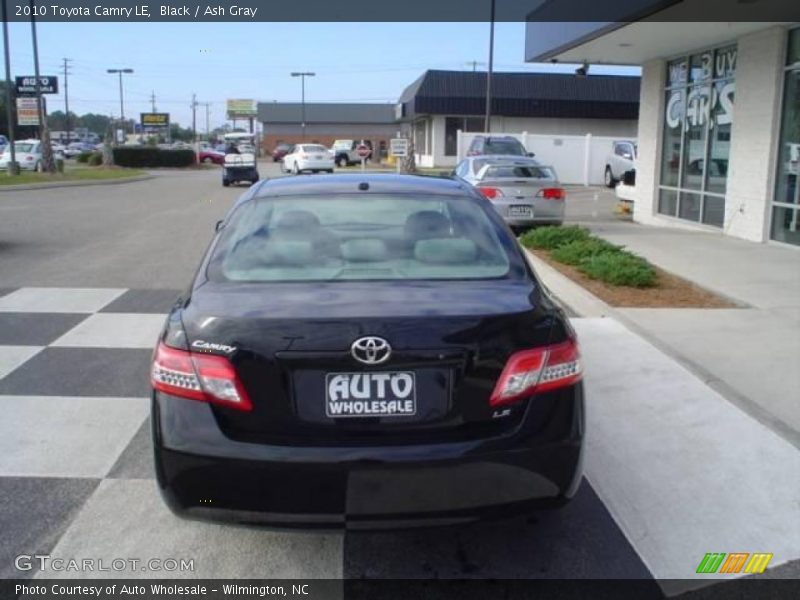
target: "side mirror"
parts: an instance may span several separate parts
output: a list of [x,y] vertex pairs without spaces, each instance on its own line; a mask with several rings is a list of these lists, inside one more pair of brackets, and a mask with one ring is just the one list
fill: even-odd
[[215,231],[218,232],[222,229],[224,224],[224,220],[218,220],[215,225]]
[[535,153],[533,152],[529,152],[528,151],[527,156],[533,158],[535,155]]

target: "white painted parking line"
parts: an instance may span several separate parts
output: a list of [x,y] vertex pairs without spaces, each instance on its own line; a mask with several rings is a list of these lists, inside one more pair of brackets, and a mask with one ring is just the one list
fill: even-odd
[[55,341],[51,345],[55,347],[131,348],[153,348],[165,321],[166,315],[154,314],[97,313],[89,317]]
[[712,575],[696,575],[695,570],[706,552],[773,552],[771,567],[800,557],[800,454],[796,448],[734,406],[665,354],[612,319],[574,319],[585,357],[587,401],[587,477],[655,578],[672,580],[662,584],[668,594],[707,584]]
[[4,377],[44,348],[41,346],[0,346],[0,380]]
[[101,478],[107,474],[145,419],[149,411],[149,400],[145,398],[107,398],[28,396],[0,396],[0,404],[4,417],[0,422],[0,476],[87,477]]
[[[157,577],[180,578],[297,578],[302,579],[341,578],[343,571],[343,533],[325,533],[278,532],[255,528],[239,527],[184,520],[174,516],[161,499],[155,482],[150,480],[104,480],[90,498],[50,554],[55,557],[91,557],[108,565],[116,558],[136,558],[142,561],[137,568],[86,573],[78,571],[40,572],[36,578],[150,578]],[[191,559],[193,570],[158,572],[142,570],[149,559]]]
[[70,313],[92,313],[98,311],[124,293],[126,288],[52,288],[24,287],[0,298],[0,312],[29,312]]

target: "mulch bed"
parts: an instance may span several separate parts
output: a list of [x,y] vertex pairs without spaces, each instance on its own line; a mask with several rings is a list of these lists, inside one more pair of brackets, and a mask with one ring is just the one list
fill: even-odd
[[600,281],[591,279],[573,267],[553,260],[547,251],[539,250],[531,250],[536,256],[567,277],[610,305],[617,307],[658,308],[739,308],[741,307],[686,280],[654,267],[657,273],[657,286],[652,288],[638,288],[610,285]]

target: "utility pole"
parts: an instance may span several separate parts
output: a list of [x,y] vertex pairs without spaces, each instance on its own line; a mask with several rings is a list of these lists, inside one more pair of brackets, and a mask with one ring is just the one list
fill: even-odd
[[56,172],[49,132],[41,90],[41,82],[39,66],[37,33],[35,16],[36,10],[36,5],[35,0],[30,0],[29,3],[31,15],[31,28],[34,62],[35,77],[36,81],[35,87],[36,91],[37,109],[39,121],[40,143],[42,154],[42,161],[41,170],[47,172],[52,173]]
[[64,79],[64,89],[65,111],[66,114],[65,119],[66,143],[69,143],[70,139],[70,118],[68,96],[68,77],[71,59],[67,58],[63,58],[63,64],[62,71]]
[[124,68],[122,69],[107,69],[107,73],[112,74],[118,74],[119,78],[120,109],[120,120],[122,129],[125,134],[126,132],[125,127],[123,91],[123,85],[122,78],[123,74],[131,74],[135,71],[130,68]]
[[486,63],[475,60],[471,61],[467,61],[466,65],[471,65],[472,67],[472,71],[476,73],[477,67],[478,66],[484,66]]
[[19,170],[16,160],[14,131],[15,127],[14,120],[14,113],[12,105],[14,101],[14,96],[11,85],[10,55],[8,25],[7,6],[6,0],[0,0],[2,3],[2,12],[4,47],[4,55],[6,82],[6,111],[8,126],[8,134],[11,158],[7,171],[9,175],[15,175],[19,174]]
[[210,102],[203,103],[205,110],[205,131],[207,140],[210,139],[210,129],[209,114]]
[[151,99],[151,105],[152,111],[153,113],[157,112],[156,103],[156,98],[155,93],[156,92],[152,91],[150,101]]
[[[305,78],[315,76],[315,72],[291,72],[292,77],[301,77],[301,121],[302,139],[305,140],[306,136],[306,128],[305,105]],[[251,124],[251,134],[252,132],[252,122]]]
[[486,94],[486,103],[485,124],[484,129],[488,134],[491,129],[491,113],[492,91],[493,58],[494,36],[495,14],[495,0],[491,0],[490,30],[489,51],[487,75]]
[[193,143],[197,141],[196,126],[196,110],[199,103],[197,102],[195,92],[192,95],[191,110],[192,108],[192,119]]

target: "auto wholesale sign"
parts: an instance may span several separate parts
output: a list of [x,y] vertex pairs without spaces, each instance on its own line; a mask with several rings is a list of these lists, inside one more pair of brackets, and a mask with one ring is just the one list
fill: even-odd
[[228,99],[226,104],[227,114],[229,119],[238,118],[246,118],[255,117],[257,113],[256,104],[255,100],[251,99]]
[[[18,95],[33,94],[37,93],[35,76],[21,76],[15,78],[16,92]],[[58,94],[58,78],[55,76],[39,76],[39,87],[42,94]]]
[[169,127],[170,122],[169,117],[169,113],[154,113],[140,113],[140,123],[142,128],[147,129],[164,129]]
[[37,103],[37,99],[34,97],[19,97],[16,99],[17,113],[17,122],[19,126],[39,126],[39,117]]

